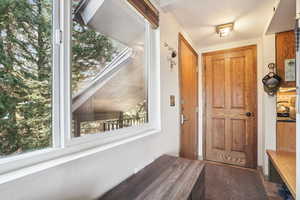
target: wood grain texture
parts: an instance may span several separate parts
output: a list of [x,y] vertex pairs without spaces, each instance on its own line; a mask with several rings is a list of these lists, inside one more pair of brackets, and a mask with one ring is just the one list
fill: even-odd
[[290,191],[294,198],[296,198],[296,153],[279,151],[274,151],[268,150],[267,153],[268,155],[270,160],[275,168]]
[[185,158],[192,159],[198,159],[198,113],[197,109],[198,105],[198,74],[197,70],[198,62],[198,55],[196,52],[183,36],[179,33],[179,69],[180,91],[180,100],[181,112],[187,120],[181,125],[180,148],[180,156]]
[[232,119],[231,122],[232,141],[232,151],[236,151],[243,152],[245,151],[246,139],[246,120],[242,119]]
[[296,55],[295,50],[295,36],[294,31],[286,31],[288,32],[277,33],[276,36],[276,58],[277,70],[278,74],[282,79],[283,80],[281,84],[282,87],[293,87],[297,86],[295,81],[291,82],[286,82],[285,79],[285,60],[287,59],[291,59],[295,58]]
[[231,100],[231,108],[245,108],[245,99],[246,81],[245,77],[247,72],[245,72],[246,68],[245,63],[245,57],[234,57],[230,59],[230,76]]
[[212,69],[212,82],[215,83],[212,87],[213,87],[213,105],[211,105],[215,108],[225,108],[225,66],[225,59],[220,59],[213,62]]
[[212,130],[213,138],[212,136],[213,143],[213,147],[214,149],[225,150],[225,118],[213,118],[212,120],[213,128],[212,126],[213,132]]
[[[206,106],[205,111],[204,131],[205,135],[205,159],[215,161],[252,168],[256,168],[257,162],[257,146],[256,142],[257,134],[257,97],[256,87],[257,83],[256,70],[256,46],[253,45],[245,47],[208,53],[203,54],[205,84],[204,85],[205,94],[204,101]],[[251,116],[246,115],[250,111]]]
[[296,152],[296,123],[294,122],[277,122],[277,151]]
[[[199,200],[204,199],[204,184],[199,183],[199,178],[202,179],[201,173],[204,173],[204,163],[200,161],[195,161],[164,155],[142,170],[138,173],[132,176],[105,194],[99,199],[104,200],[167,200],[180,200],[191,199],[192,195],[199,197],[199,191],[203,191],[200,196]],[[197,190],[194,190],[196,186]]]
[[130,4],[140,12],[153,26],[154,28],[158,28],[159,26],[159,12],[152,3],[148,0],[127,0]]

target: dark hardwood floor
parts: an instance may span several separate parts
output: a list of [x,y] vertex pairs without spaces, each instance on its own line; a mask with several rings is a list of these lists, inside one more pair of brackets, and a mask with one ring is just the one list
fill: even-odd
[[278,191],[281,187],[281,185],[267,181],[266,180],[264,184],[265,188],[265,189],[267,193],[269,200],[284,200],[284,198],[279,195]]
[[205,199],[208,200],[268,200],[268,197],[265,191],[264,186],[257,171],[255,170],[246,169],[220,164],[207,163],[205,170]]

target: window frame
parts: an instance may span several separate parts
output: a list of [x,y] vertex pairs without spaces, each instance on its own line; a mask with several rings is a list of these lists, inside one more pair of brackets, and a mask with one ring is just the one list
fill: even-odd
[[[53,23],[52,45],[53,49],[52,72],[53,76],[52,93],[52,146],[48,148],[20,154],[0,159],[0,184],[8,182],[70,161],[112,148],[150,135],[156,134],[161,132],[160,97],[160,60],[159,29],[152,29],[150,23],[146,21],[145,46],[145,61],[147,72],[147,83],[148,111],[149,121],[147,124],[111,131],[104,134],[94,134],[77,138],[71,138],[71,121],[72,117],[71,104],[71,63],[72,15],[71,0],[59,1],[61,0],[53,0]],[[115,133],[110,135],[111,132]]]
[[[148,130],[155,129],[156,125],[152,122],[154,118],[152,117],[153,113],[150,113],[150,107],[152,107],[153,102],[149,101],[149,97],[152,96],[152,92],[149,90],[149,86],[153,84],[151,82],[152,78],[151,77],[153,73],[151,71],[152,58],[148,58],[152,55],[151,49],[152,35],[154,31],[151,27],[150,23],[130,4],[128,3],[128,7],[132,8],[132,11],[136,13],[140,17],[144,19],[145,31],[145,46],[144,63],[147,75],[147,81],[146,88],[148,100],[148,111],[149,118],[148,123],[137,126],[134,126],[106,132],[101,134],[99,133],[92,134],[81,137],[76,138],[71,136],[72,130],[72,104],[71,106],[72,98],[71,84],[72,76],[72,40],[71,42],[72,36],[73,21],[72,18],[72,0],[67,0],[65,4],[66,4],[66,15],[62,15],[66,18],[63,21],[64,25],[62,25],[68,29],[62,31],[66,34],[63,37],[67,39],[62,42],[62,57],[64,57],[65,61],[63,66],[65,66],[65,70],[61,71],[62,77],[62,82],[60,90],[62,91],[61,96],[62,96],[61,103],[62,108],[60,109],[65,112],[62,118],[61,123],[65,125],[64,128],[64,139],[63,137],[64,145],[67,147],[75,145],[85,144],[90,142],[99,141],[98,145],[128,137],[130,135],[138,134],[142,131],[146,131]],[[67,77],[68,81],[63,81]]]

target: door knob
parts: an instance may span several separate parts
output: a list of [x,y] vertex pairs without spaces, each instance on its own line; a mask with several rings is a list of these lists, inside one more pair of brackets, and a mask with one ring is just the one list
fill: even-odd
[[247,112],[244,114],[248,117],[251,117],[252,115],[252,113],[251,112]]

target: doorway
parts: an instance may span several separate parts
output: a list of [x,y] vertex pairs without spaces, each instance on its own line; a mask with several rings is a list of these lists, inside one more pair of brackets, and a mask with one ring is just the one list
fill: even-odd
[[257,52],[256,45],[206,53],[203,54],[203,71],[204,85],[203,90],[205,94],[203,98],[204,111],[203,120],[204,128],[203,132],[205,139],[205,160],[218,162],[251,168],[256,168],[257,164],[257,74],[257,60],[256,56]]
[[180,118],[181,124],[180,147],[180,156],[185,158],[192,159],[198,159],[198,68],[198,55],[197,53],[183,36],[182,34],[179,34],[179,69],[180,91]]

